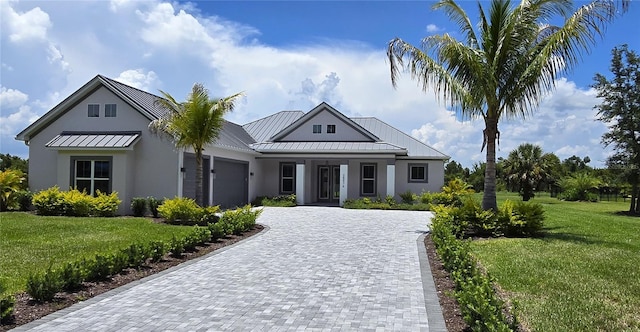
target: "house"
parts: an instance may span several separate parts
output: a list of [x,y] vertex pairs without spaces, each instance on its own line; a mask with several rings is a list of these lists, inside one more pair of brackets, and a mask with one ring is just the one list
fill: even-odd
[[[299,204],[316,204],[339,205],[347,198],[396,196],[408,190],[417,193],[424,191],[439,191],[444,181],[444,163],[449,157],[378,119],[370,117],[349,118],[325,102],[308,111],[282,111],[244,125],[226,122],[218,140],[203,152],[204,201],[212,205],[233,206],[245,204],[258,196],[271,196],[295,193]],[[166,114],[155,102],[160,97],[98,75],[17,135],[16,139],[24,141],[29,147],[29,166],[30,190],[36,191],[57,185],[64,189],[74,187],[92,192],[99,190],[106,192],[117,191],[123,202],[119,210],[120,215],[130,213],[129,203],[133,197],[195,197],[195,155],[188,150],[179,150],[170,142],[153,135],[148,129],[148,123]]]

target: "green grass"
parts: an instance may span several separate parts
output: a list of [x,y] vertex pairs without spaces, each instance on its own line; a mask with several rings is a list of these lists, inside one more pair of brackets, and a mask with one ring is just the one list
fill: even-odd
[[[522,322],[534,331],[640,331],[640,218],[619,215],[615,212],[628,210],[628,202],[602,202],[596,203],[566,202],[545,196],[534,198],[534,202],[543,204],[546,216],[545,225],[547,236],[537,239],[497,239],[472,242],[472,247],[480,261],[510,298],[518,301]],[[516,194],[499,193],[498,201],[520,199]]]
[[0,280],[6,284],[8,293],[14,293],[24,290],[28,275],[33,272],[45,270],[51,263],[53,267],[59,266],[63,263],[77,260],[83,258],[92,258],[95,254],[112,252],[126,247],[135,242],[148,242],[156,240],[170,240],[174,234],[179,235],[186,235],[190,227],[168,225],[153,223],[150,219],[125,217],[109,218],[91,218],[47,217],[17,212],[6,212],[0,214]]

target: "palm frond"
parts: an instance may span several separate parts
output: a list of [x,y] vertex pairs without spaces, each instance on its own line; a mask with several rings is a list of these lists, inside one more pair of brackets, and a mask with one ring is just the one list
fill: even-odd
[[445,14],[454,22],[457,24],[460,30],[466,37],[467,44],[474,48],[478,48],[478,42],[475,31],[471,22],[471,21],[466,13],[455,1],[451,0],[443,0],[433,5],[432,9],[436,10],[440,9],[444,10]]

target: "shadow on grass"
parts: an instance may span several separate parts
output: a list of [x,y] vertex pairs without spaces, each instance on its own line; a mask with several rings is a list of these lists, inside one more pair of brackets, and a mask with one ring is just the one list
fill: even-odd
[[607,242],[600,240],[596,240],[584,235],[562,232],[547,232],[540,238],[544,241],[558,240],[584,244],[606,244]]

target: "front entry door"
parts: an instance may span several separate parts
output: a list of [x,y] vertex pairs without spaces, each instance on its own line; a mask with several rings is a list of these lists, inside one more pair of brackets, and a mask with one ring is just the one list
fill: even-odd
[[318,177],[318,200],[324,202],[338,202],[340,195],[340,166],[336,165],[329,165],[327,166],[319,166]]

